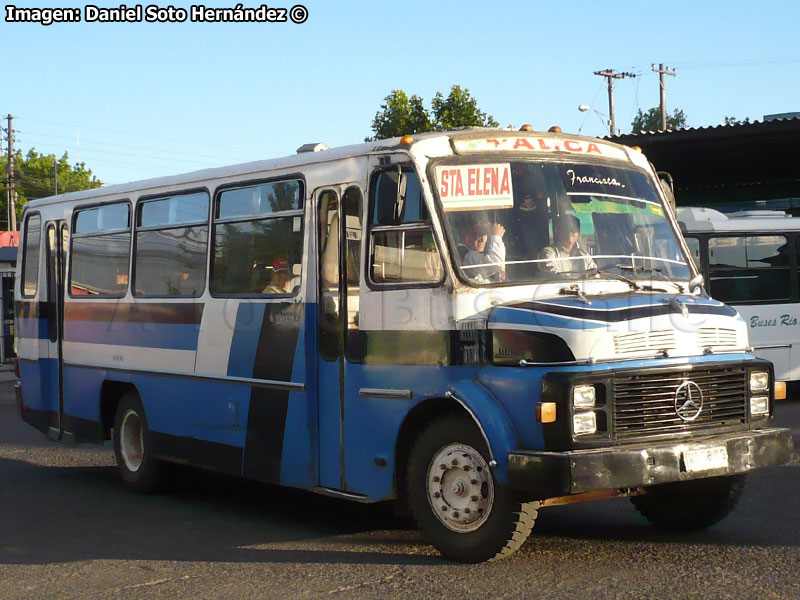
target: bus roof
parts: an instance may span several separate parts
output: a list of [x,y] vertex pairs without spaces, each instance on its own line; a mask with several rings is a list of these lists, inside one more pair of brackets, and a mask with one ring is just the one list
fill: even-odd
[[781,211],[767,210],[750,210],[731,213],[724,213],[710,208],[698,207],[678,207],[677,212],[677,220],[684,225],[688,233],[707,232],[749,232],[753,231],[766,232],[800,231],[800,218],[796,218]]
[[57,203],[78,200],[100,200],[104,197],[146,192],[171,186],[190,185],[194,183],[273,170],[283,170],[359,156],[396,151],[413,153],[424,148],[427,157],[492,151],[517,154],[528,151],[538,154],[593,154],[636,163],[640,161],[634,152],[624,146],[597,138],[553,132],[519,131],[512,129],[474,127],[413,134],[410,144],[403,136],[328,149],[324,143],[304,144],[297,149],[299,153],[279,158],[262,160],[125,183],[91,190],[84,190],[32,200],[26,203],[26,209]]

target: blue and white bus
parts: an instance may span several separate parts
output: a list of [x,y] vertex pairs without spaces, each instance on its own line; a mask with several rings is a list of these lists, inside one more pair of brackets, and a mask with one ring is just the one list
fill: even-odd
[[788,430],[771,427],[773,369],[748,349],[747,325],[732,308],[708,298],[650,164],[640,152],[598,139],[526,130],[481,129],[422,134],[328,150],[324,144],[306,144],[293,156],[74,193],[30,202],[25,207],[17,283],[18,402],[23,419],[53,439],[70,443],[113,441],[121,478],[133,489],[149,492],[159,484],[165,462],[183,463],[363,502],[392,500],[409,511],[432,544],[451,559],[473,562],[505,556],[523,544],[541,507],[591,499],[630,496],[638,510],[658,526],[683,529],[706,527],[732,510],[748,470],[788,462],[793,450]]

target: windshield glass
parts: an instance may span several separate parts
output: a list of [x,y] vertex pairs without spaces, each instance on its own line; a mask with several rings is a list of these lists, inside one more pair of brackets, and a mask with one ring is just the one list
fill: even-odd
[[642,171],[589,163],[565,163],[522,161],[441,165],[435,167],[437,189],[456,250],[455,262],[466,280],[479,284],[536,282],[580,279],[598,273],[635,279],[689,279],[688,265],[649,178]]

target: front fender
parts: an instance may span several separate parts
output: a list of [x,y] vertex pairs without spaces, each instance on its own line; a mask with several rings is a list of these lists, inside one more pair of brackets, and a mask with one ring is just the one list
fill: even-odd
[[495,477],[499,483],[508,484],[508,454],[519,447],[518,436],[508,416],[495,396],[485,387],[473,381],[465,381],[454,384],[447,393],[447,397],[459,403],[471,416],[480,430],[489,449],[490,459]]

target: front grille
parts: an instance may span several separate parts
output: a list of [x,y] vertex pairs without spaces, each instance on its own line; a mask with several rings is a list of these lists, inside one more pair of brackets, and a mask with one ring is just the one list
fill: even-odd
[[[746,418],[746,371],[741,368],[731,369],[696,370],[681,372],[657,374],[643,374],[617,378],[612,381],[614,433],[617,439],[705,429],[744,423]],[[680,385],[686,381],[693,381],[699,386],[703,396],[703,407],[699,416],[693,421],[683,421],[675,412],[675,395]]]

